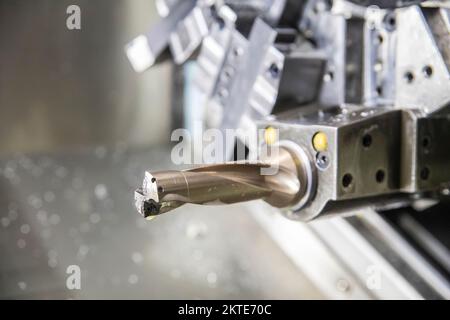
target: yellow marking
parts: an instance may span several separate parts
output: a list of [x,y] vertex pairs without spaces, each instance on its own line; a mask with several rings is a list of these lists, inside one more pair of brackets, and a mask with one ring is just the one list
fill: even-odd
[[328,139],[326,134],[322,132],[317,132],[314,136],[312,141],[314,149],[318,152],[322,152],[327,150],[328,148]]
[[264,138],[267,145],[272,145],[277,141],[278,137],[278,130],[272,127],[267,127],[264,134]]

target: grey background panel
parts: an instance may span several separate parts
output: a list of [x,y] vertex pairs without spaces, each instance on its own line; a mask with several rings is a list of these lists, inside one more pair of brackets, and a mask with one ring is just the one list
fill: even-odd
[[[0,0],[0,106],[1,110],[0,125],[0,154],[20,151],[42,151],[68,149],[85,145],[110,144],[121,141],[137,146],[166,142],[170,130],[170,93],[171,69],[170,64],[160,65],[143,74],[136,74],[132,69],[124,52],[124,45],[158,20],[154,1],[138,0],[76,0],[72,1],[60,0]],[[81,8],[81,30],[68,30],[66,26],[67,7],[74,4]]]

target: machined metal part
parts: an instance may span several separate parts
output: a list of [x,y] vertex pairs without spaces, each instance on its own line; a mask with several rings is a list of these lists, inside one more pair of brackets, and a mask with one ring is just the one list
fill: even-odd
[[370,6],[376,6],[382,8],[395,8],[419,4],[427,0],[400,0],[396,1],[386,0],[348,0],[354,3],[359,5]]
[[[224,6],[218,13],[224,17],[225,27],[213,29],[211,34],[205,40],[199,56],[199,70],[195,82],[198,87],[203,92],[206,99],[206,123],[209,127],[224,130],[241,128],[243,137],[256,131],[255,121],[269,115],[275,105],[284,62],[284,55],[273,46],[277,34],[271,27],[261,20],[257,19],[254,24],[248,40],[232,27],[236,17],[229,13],[228,7]],[[224,151],[229,159],[233,150],[229,149]]]
[[450,153],[449,149],[446,145],[450,139],[450,120],[448,116],[444,115],[437,115],[427,116],[423,111],[413,110],[406,110],[403,112],[402,143],[402,153],[404,156],[401,167],[402,177],[402,189],[406,192],[417,192],[432,191],[436,192],[448,188],[450,180]]
[[[170,35],[175,62],[181,63],[202,43],[197,61],[198,71],[194,82],[204,98],[206,126],[220,130],[241,129],[243,139],[258,128],[272,127],[279,130],[279,139],[293,143],[290,148],[302,150],[303,163],[312,163],[307,179],[309,188],[297,206],[291,205],[287,215],[294,219],[308,220],[332,214],[346,214],[364,206],[379,208],[405,205],[416,199],[426,197],[434,198],[450,187],[450,153],[443,146],[450,137],[448,130],[450,98],[450,24],[448,2],[398,1],[394,4],[383,1],[310,0],[298,7],[293,15],[299,17],[296,24],[288,23],[288,32],[282,20],[290,1],[261,1],[241,3],[211,0],[197,2],[194,9],[181,18]],[[160,0],[160,14],[169,19],[183,2]],[[312,143],[313,137],[319,132],[327,137],[327,149],[318,151]],[[217,183],[221,186],[220,196],[235,189],[224,181],[204,178],[212,187]],[[268,190],[258,189],[259,195],[250,191],[241,200],[267,197]],[[142,205],[150,193],[145,188],[136,195]],[[188,18],[203,17],[206,21],[201,29]],[[238,164],[215,165],[226,173]],[[243,178],[246,171],[254,172],[254,166],[241,164]],[[207,177],[207,172],[188,171],[189,175]],[[248,32],[242,32],[242,23],[250,23]],[[257,151],[254,145],[247,144],[252,155]],[[226,157],[230,160],[233,150],[225,150]],[[195,24],[195,32],[182,33]],[[190,202],[203,203],[202,199],[192,198]],[[174,201],[165,208],[184,203]],[[184,179],[174,179],[183,186]],[[230,203],[239,200],[230,196]],[[172,44],[178,43],[178,51]]]
[[[222,117],[218,126],[221,130],[238,128],[243,116],[246,115],[255,120],[270,114],[275,102],[278,90],[278,86],[280,79],[280,73],[283,67],[284,57],[273,45],[276,36],[276,32],[261,20],[257,19],[253,27],[245,46],[232,48],[231,55],[237,55],[234,60],[224,67],[224,70],[230,69],[234,69],[235,76],[227,81],[220,87],[219,92],[222,108]],[[230,158],[232,150],[225,150],[225,154]]]
[[163,18],[168,16],[170,12],[180,1],[181,0],[155,0],[155,5],[159,16]]
[[299,21],[298,28],[307,39],[314,42],[316,51],[326,55],[327,59],[327,63],[322,76],[323,77],[317,101],[324,107],[339,105],[345,102],[345,65],[344,61],[345,57],[345,37],[346,23],[344,15],[333,14],[329,5],[325,0],[311,0],[306,3],[302,17]]
[[234,68],[224,68],[225,61],[231,58],[232,53],[237,59],[241,51],[241,43],[245,41],[241,35],[235,31],[235,24],[237,17],[235,13],[227,6],[222,6],[217,10],[217,14],[223,23],[222,25],[216,24],[212,25],[210,34],[204,40],[199,54],[197,60],[197,71],[194,80],[195,84],[208,101],[212,101],[222,88],[219,88],[219,79],[226,80],[232,77],[236,71]]
[[259,199],[263,199],[272,206],[280,208],[291,207],[299,208],[311,194],[313,179],[310,163],[302,151],[287,143],[275,150],[273,154],[257,163],[236,162],[218,165],[204,166],[184,171],[146,172],[142,188],[138,189],[135,193],[136,208],[147,219],[170,211],[186,203],[199,204],[229,204]]
[[396,53],[396,106],[403,108],[413,108],[420,109],[427,113],[436,112],[450,102],[450,62],[448,53],[450,45],[450,27],[445,25],[445,14],[449,9],[430,8],[424,9],[414,6],[401,11],[398,16],[398,41]]
[[178,28],[179,22],[187,17],[195,7],[197,1],[193,0],[185,0],[176,5],[167,17],[163,19],[146,34],[144,35],[140,35],[127,45],[125,49],[128,57],[132,65],[136,72],[143,72],[154,64],[168,48],[170,40],[171,34]]
[[186,18],[180,21],[175,32],[171,33],[170,38],[170,49],[175,63],[180,64],[186,62],[200,46],[204,37],[208,35],[213,18],[211,6],[197,5],[189,14]]
[[209,30],[215,18],[214,13],[215,8],[210,1],[190,0],[183,1],[157,1],[156,4],[159,12],[163,19],[146,34],[139,36],[126,46],[126,53],[132,65],[136,72],[143,72],[157,62],[165,57],[165,53],[169,47],[174,60],[177,64],[181,64],[187,61],[201,44],[205,36],[209,34]]
[[[314,54],[294,51],[290,53],[286,54],[280,81],[278,93],[276,102],[274,112],[279,112],[294,105],[303,105],[314,102],[320,93],[322,86],[323,76],[325,72],[326,64],[326,57],[325,53],[315,52]],[[303,79],[309,79],[305,82]]]
[[[300,210],[288,214],[289,217],[304,220],[310,220],[319,216],[349,212],[365,206],[380,208],[395,203],[400,206],[410,203],[413,198],[420,193],[438,193],[450,183],[450,153],[444,145],[450,137],[450,119],[446,116],[426,117],[423,112],[379,107],[362,109],[358,107],[349,106],[306,115],[289,113],[270,121],[261,121],[260,128],[270,126],[278,129],[280,139],[293,141],[300,146],[316,161],[317,173],[317,188],[314,198]],[[312,141],[314,136],[319,132],[325,134],[328,140],[327,151],[315,151]],[[327,165],[323,166],[325,160]]]
[[396,15],[395,11],[385,10],[371,7],[366,10],[364,32],[364,49],[363,72],[364,76],[363,97],[362,101],[365,106],[392,106],[395,101],[395,79],[396,75],[395,68],[395,56],[397,41],[397,34],[395,26]]

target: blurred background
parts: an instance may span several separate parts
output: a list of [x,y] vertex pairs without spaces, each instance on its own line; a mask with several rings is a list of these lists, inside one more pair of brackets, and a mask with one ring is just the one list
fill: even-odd
[[[2,154],[17,152],[45,152],[66,150],[91,145],[112,145],[125,142],[128,146],[146,146],[165,142],[171,126],[170,101],[171,68],[169,64],[156,66],[152,71],[139,76],[134,73],[124,53],[124,45],[140,32],[147,29],[157,18],[154,2],[142,0],[132,1],[119,0],[111,1],[63,1],[47,0],[31,1],[21,0],[17,1],[1,0],[0,5],[1,35],[2,43],[0,55],[0,102],[2,107],[1,130],[2,138],[0,148]],[[70,4],[78,4],[82,11],[82,30],[68,30],[66,26],[67,9]]]
[[[170,134],[172,129],[182,127],[185,119],[193,116],[183,108],[183,73],[169,63],[160,64],[139,76],[132,69],[124,52],[124,45],[158,19],[154,2],[146,0],[37,0],[0,0],[0,230],[0,299],[58,299],[175,298],[200,299],[223,298],[322,298],[321,292],[255,221],[249,209],[244,206],[217,208],[187,206],[150,223],[139,217],[133,205],[133,190],[141,184],[145,168],[166,169],[170,166]],[[72,3],[81,7],[81,30],[66,29],[66,9]],[[79,265],[81,270],[81,290],[69,290],[66,286],[66,268],[71,265]]]

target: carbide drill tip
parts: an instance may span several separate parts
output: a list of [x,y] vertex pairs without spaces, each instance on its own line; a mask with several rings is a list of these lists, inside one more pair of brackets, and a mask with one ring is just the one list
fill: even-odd
[[146,172],[142,188],[137,189],[135,192],[135,204],[136,208],[141,215],[145,218],[153,217],[160,214],[161,205],[159,202],[159,197],[156,183],[156,179],[148,172]]

